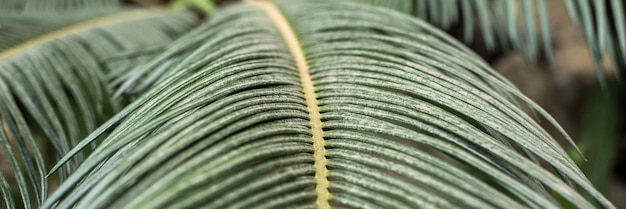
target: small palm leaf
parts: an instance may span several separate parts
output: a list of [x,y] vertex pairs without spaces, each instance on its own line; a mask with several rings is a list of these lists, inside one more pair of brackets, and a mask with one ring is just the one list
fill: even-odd
[[[12,47],[0,52],[0,139],[1,149],[10,162],[25,208],[31,208],[32,203],[41,204],[46,197],[48,190],[47,181],[43,180],[49,166],[41,153],[50,143],[58,160],[84,137],[120,108],[120,101],[112,100],[107,82],[106,74],[117,69],[125,70],[144,61],[155,53],[157,49],[192,27],[195,22],[194,14],[186,13],[165,13],[160,11],[142,10],[130,10],[118,8],[114,14],[94,19],[68,20],[68,18],[87,17],[92,17],[96,14],[112,13],[112,11],[90,11],[91,15],[66,13],[67,18],[52,19],[61,16],[48,13],[38,16],[34,13],[13,16],[9,19],[2,19],[10,26],[1,28],[0,37],[17,37],[11,41],[3,42],[3,47]],[[5,176],[0,173],[0,178],[4,183],[0,185],[7,207],[14,208],[16,203],[11,196],[11,189],[5,181]],[[28,30],[33,25],[18,25],[30,21],[40,24],[51,23],[48,28]],[[70,167],[61,173],[61,178],[65,178],[71,169]],[[77,23],[66,27],[54,28],[56,26],[67,25],[68,21]],[[29,38],[25,43],[16,44],[24,38]]]
[[19,13],[33,11],[45,11],[49,12],[54,11],[58,12],[61,11],[67,11],[79,9],[101,9],[105,7],[114,8],[119,7],[121,0],[0,0],[0,12],[5,13]]
[[0,51],[2,51],[46,33],[51,32],[60,28],[98,17],[110,14],[115,12],[119,12],[119,8],[114,9],[94,10],[76,11],[78,12],[65,13],[38,11],[23,13],[0,13]]
[[170,66],[159,83],[85,139],[56,165],[53,172],[106,131],[106,138],[45,203],[44,208],[304,208],[452,208],[559,208],[561,204],[573,204],[581,208],[614,208],[588,181],[552,137],[511,101],[522,101],[554,123],[544,112],[462,45],[426,23],[390,10],[336,1],[305,1],[282,0],[274,2],[254,1],[217,12],[210,21],[168,48],[177,48],[159,57],[172,57],[177,51],[175,64],[161,63]]
[[[523,53],[532,61],[539,55],[537,34],[541,33],[544,50],[547,59],[552,60],[552,54],[548,17],[548,9],[545,0],[407,0],[351,0],[373,5],[382,6],[409,13],[424,19],[442,28],[447,28],[454,22],[460,19],[463,21],[465,40],[471,41],[475,22],[479,24],[488,48],[493,50],[496,46],[505,47],[512,47],[516,50]],[[626,19],[625,15],[626,8],[622,0],[599,0],[595,1],[581,0],[564,0],[567,6],[571,18],[574,23],[582,26],[592,56],[599,81],[604,85],[606,74],[601,62],[607,55],[610,60],[618,79],[625,79],[626,59]],[[540,33],[535,29],[540,27]]]
[[474,28],[478,25],[484,37],[487,48],[492,50],[498,47],[505,48],[512,48],[523,54],[533,62],[540,54],[539,43],[543,41],[543,49],[547,59],[551,61],[552,51],[546,1],[542,0],[351,0],[358,2],[387,7],[417,16],[441,28],[446,29],[456,22],[462,20],[464,38],[467,43],[473,40]]
[[605,71],[601,64],[604,57],[608,55],[617,77],[622,80],[626,79],[626,21],[624,16],[626,10],[624,2],[621,0],[596,1],[574,0],[567,0],[566,4],[572,19],[576,24],[580,24],[583,28],[586,39],[594,61],[596,71],[599,81],[604,84],[605,78]]

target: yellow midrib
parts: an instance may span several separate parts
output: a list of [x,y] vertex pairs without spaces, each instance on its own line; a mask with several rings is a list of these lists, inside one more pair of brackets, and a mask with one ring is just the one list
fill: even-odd
[[49,32],[0,52],[0,60],[3,60],[37,46],[47,42],[73,34],[99,27],[116,24],[116,23],[133,20],[149,18],[161,14],[158,10],[150,9],[138,9],[140,10],[135,10],[117,13],[109,15],[64,27],[60,29]]
[[317,208],[322,209],[330,208],[329,200],[330,196],[328,189],[329,183],[327,178],[328,172],[326,166],[326,162],[324,142],[321,117],[312,79],[310,74],[309,67],[307,63],[301,46],[293,30],[288,22],[277,7],[272,3],[266,0],[249,0],[248,2],[261,8],[270,18],[280,32],[294,60],[298,70],[304,93],[310,121],[314,151],[314,161],[316,188],[315,189],[317,199],[316,204]]

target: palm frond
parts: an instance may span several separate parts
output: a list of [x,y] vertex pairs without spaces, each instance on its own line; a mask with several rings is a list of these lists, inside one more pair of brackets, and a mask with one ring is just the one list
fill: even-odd
[[310,1],[278,0],[274,4],[267,1],[253,1],[217,12],[209,22],[174,43],[159,59],[170,58],[174,61],[148,63],[154,67],[166,66],[156,74],[160,82],[81,142],[52,169],[53,173],[100,136],[107,137],[45,203],[43,208],[309,208],[331,206],[345,208],[558,208],[562,204],[573,204],[581,208],[614,208],[588,181],[555,140],[512,101],[520,100],[554,123],[549,116],[461,44],[424,22],[390,10],[338,1]]
[[[465,39],[468,43],[472,38],[474,26],[479,26],[488,48],[492,49],[496,47],[510,47],[524,54],[533,62],[540,54],[545,55],[548,61],[552,59],[552,50],[550,36],[547,5],[545,0],[472,0],[468,1],[444,0],[351,0],[358,2],[390,8],[414,15],[426,20],[441,28],[449,28],[452,23],[462,20],[464,28]],[[626,20],[624,16],[626,8],[622,0],[600,0],[596,1],[578,0],[565,0],[571,21],[582,26],[595,66],[599,82],[604,84],[606,76],[602,61],[607,55],[616,77],[624,80],[626,66]],[[540,53],[538,43],[542,43],[544,53]]]
[[[25,208],[33,208],[31,204],[40,205],[46,197],[48,190],[47,182],[44,178],[50,162],[41,152],[52,146],[56,160],[66,153],[84,137],[120,109],[121,101],[112,99],[105,74],[119,70],[124,70],[141,62],[154,55],[157,49],[190,29],[195,23],[194,15],[186,12],[176,13],[167,13],[160,11],[119,9],[114,14],[92,19],[75,20],[76,24],[58,28],[53,27],[67,24],[69,18],[85,17],[80,15],[64,14],[68,17],[58,19],[59,24],[54,24],[56,19],[45,19],[51,17],[47,13],[33,18],[18,15],[8,21],[13,25],[3,29],[2,37],[6,37],[10,34],[27,34],[22,44],[13,45],[21,39],[6,42],[14,46],[0,52],[0,131],[0,139],[1,149],[11,164],[12,174],[16,178],[19,192]],[[16,203],[12,196],[11,188],[6,184],[0,184],[7,208],[14,208]],[[38,24],[52,23],[48,28],[28,30],[33,25],[17,25],[34,20]],[[61,172],[61,178],[65,179],[73,165]],[[107,12],[91,11],[92,14],[111,13]],[[0,179],[4,180],[4,175],[0,174]]]
[[0,12],[5,13],[19,13],[33,11],[57,11],[55,12],[64,11],[69,11],[79,9],[101,9],[106,7],[113,8],[118,7],[122,4],[120,0],[0,0]]
[[444,29],[450,28],[454,23],[462,22],[464,38],[465,42],[472,42],[474,33],[474,28],[479,27],[488,50],[493,50],[499,47],[506,49],[511,48],[524,54],[530,60],[535,62],[541,54],[546,55],[546,59],[551,60],[552,52],[546,0],[540,0],[417,0],[352,0],[352,1],[390,8],[414,15]]
[[572,1],[565,1],[573,22],[582,26],[587,42],[589,48],[594,61],[597,76],[599,81],[604,85],[605,79],[605,70],[601,63],[607,55],[611,61],[611,64],[616,77],[622,80],[625,79],[626,71],[626,24],[624,15],[626,10],[624,3],[620,0],[598,1],[570,0]]
[[94,18],[99,17],[116,12],[119,12],[119,8],[112,9],[84,10],[86,11],[79,10],[75,12],[65,13],[39,11],[22,13],[0,13],[0,51],[2,51],[41,35],[48,32],[83,21]]

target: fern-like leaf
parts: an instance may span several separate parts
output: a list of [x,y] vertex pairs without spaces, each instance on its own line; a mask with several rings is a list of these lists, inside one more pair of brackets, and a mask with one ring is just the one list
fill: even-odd
[[[1,149],[11,165],[12,171],[10,175],[15,176],[23,207],[29,208],[42,203],[48,192],[48,182],[44,178],[53,161],[46,158],[41,152],[52,145],[55,159],[63,155],[100,124],[120,109],[121,103],[109,96],[111,90],[108,86],[106,74],[120,69],[125,70],[144,61],[155,53],[155,47],[161,47],[192,27],[195,23],[194,15],[187,13],[166,13],[161,11],[141,10],[131,10],[119,8],[115,11],[107,10],[103,11],[95,10],[90,12],[66,13],[64,17],[57,15],[30,13],[1,20],[9,26],[0,28],[3,47],[10,47],[0,52],[0,139]],[[4,182],[0,186],[7,207],[14,208],[16,204],[4,175],[0,174],[0,179]],[[41,24],[51,23],[44,28],[29,29],[33,25],[20,25],[31,21]],[[61,179],[65,178],[74,166],[74,164],[61,172]],[[89,19],[85,18],[108,13],[113,14]],[[81,20],[69,20],[80,16]]]
[[624,80],[626,73],[626,27],[625,16],[626,8],[624,2],[619,0],[599,1],[571,0],[567,0],[566,3],[572,20],[577,24],[582,26],[587,43],[594,61],[597,76],[599,81],[604,85],[605,79],[605,70],[601,63],[607,55],[611,61],[613,71],[618,79]]
[[338,1],[310,1],[278,0],[274,2],[252,1],[217,12],[210,21],[170,46],[153,66],[165,66],[157,80],[146,93],[85,139],[58,163],[53,170],[59,169],[74,156],[100,136],[107,137],[45,203],[44,208],[325,208],[329,206],[343,208],[559,208],[564,204],[573,204],[581,208],[614,208],[588,181],[553,138],[517,106],[514,101],[521,101],[554,123],[549,116],[461,44],[424,22],[391,10]]
[[[466,42],[472,42],[475,26],[481,30],[487,49],[492,50],[498,48],[507,49],[511,48],[523,54],[531,61],[536,61],[540,55],[545,54],[547,60],[552,60],[552,51],[546,1],[542,0],[351,0],[358,2],[390,8],[414,15],[446,30],[455,23],[462,21],[464,38]],[[542,42],[543,49],[539,49]]]

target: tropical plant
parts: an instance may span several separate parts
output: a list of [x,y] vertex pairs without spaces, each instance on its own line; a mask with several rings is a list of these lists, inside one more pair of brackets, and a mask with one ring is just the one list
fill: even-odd
[[[189,11],[169,12],[124,7],[115,1],[29,1],[0,1],[0,143],[12,170],[0,175],[0,187],[6,207],[45,208],[350,208],[615,208],[592,185],[554,138],[562,138],[574,143],[552,118],[466,47],[429,23],[392,9],[406,8],[406,2],[418,9],[403,10],[431,20],[440,27],[445,27],[459,15],[447,6],[458,1],[396,1],[258,0],[221,7],[215,11],[204,2],[195,3],[212,12],[204,24]],[[523,35],[519,36],[515,13],[504,13],[507,27],[502,33],[488,32],[531,57],[538,56],[532,17],[532,1],[521,1],[527,23]],[[516,9],[512,1],[478,1],[460,1],[461,9],[468,18],[478,13],[484,30],[501,31],[501,25],[483,22],[490,19],[484,11],[493,4],[503,9]],[[571,10],[587,28],[591,12],[583,1],[576,1]],[[589,43],[598,50],[607,49],[618,61],[624,48],[606,48],[607,39]],[[562,134],[552,137],[532,117],[554,125]],[[10,186],[5,174],[13,173],[17,187]],[[58,173],[60,185],[52,190],[49,185]],[[53,146],[52,160],[47,160],[47,146]],[[545,6],[539,1],[539,13],[545,16]],[[609,24],[599,16],[595,18],[601,26]],[[621,44],[622,29],[614,38]],[[546,35],[545,18],[539,18]],[[534,115],[525,114],[524,108],[532,109]]]

